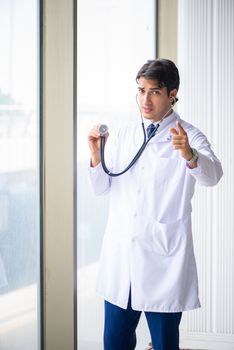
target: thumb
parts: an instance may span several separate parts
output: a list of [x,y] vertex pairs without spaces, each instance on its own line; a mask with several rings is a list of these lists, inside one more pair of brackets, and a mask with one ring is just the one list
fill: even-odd
[[169,131],[172,135],[179,135],[178,131],[174,128],[170,128]]

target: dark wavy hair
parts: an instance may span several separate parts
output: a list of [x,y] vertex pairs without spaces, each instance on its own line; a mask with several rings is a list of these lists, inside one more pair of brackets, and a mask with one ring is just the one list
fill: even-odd
[[149,80],[154,80],[158,82],[159,87],[167,87],[168,97],[171,90],[175,89],[178,91],[180,83],[179,71],[178,70],[175,64],[171,61],[167,59],[157,59],[155,60],[149,60],[142,66],[137,75],[136,78],[137,83],[139,83],[139,79],[142,77]]

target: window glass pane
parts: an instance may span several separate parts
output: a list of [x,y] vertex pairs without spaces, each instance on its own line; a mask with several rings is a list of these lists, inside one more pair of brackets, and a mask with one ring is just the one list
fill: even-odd
[[38,299],[39,233],[39,203],[38,138],[38,49],[38,0],[12,0],[6,1],[0,0],[0,41],[1,45],[0,66],[0,311],[0,349],[23,350],[30,350],[39,349],[39,315],[38,311],[39,303]]
[[[78,347],[83,350],[88,349],[102,349],[103,315],[103,302],[95,293],[95,285],[99,254],[105,227],[108,208],[108,196],[100,197],[95,197],[90,188],[88,178],[89,151],[87,143],[87,135],[92,126],[98,123],[105,123],[111,128],[119,125],[123,122],[139,119],[140,123],[140,116],[135,97],[137,90],[135,78],[139,69],[147,59],[155,58],[155,30],[156,26],[155,19],[155,1],[151,0],[144,2],[140,0],[79,0],[78,5],[78,136]],[[140,350],[146,345],[149,337],[140,325],[138,332],[143,334],[138,344]]]

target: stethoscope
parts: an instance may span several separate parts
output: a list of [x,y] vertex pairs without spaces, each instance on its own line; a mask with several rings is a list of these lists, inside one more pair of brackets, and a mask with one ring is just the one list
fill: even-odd
[[147,140],[147,138],[144,123],[142,114],[138,103],[137,97],[136,95],[136,99],[140,112],[141,118],[141,122],[144,138],[144,140],[140,148],[132,160],[129,164],[123,171],[116,173],[112,173],[107,167],[105,163],[104,153],[105,151],[105,147],[106,135],[108,131],[108,126],[104,124],[103,124],[99,126],[100,140],[100,156],[102,167],[105,173],[112,177],[116,177],[121,175],[127,172],[137,161],[138,160],[145,149],[147,145],[150,141],[155,135],[161,123],[167,115],[172,109],[177,101],[177,97],[173,97],[173,102],[170,108],[163,116],[149,135]]

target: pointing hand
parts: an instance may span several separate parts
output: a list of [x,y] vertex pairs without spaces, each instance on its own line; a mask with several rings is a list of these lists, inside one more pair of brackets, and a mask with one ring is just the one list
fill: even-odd
[[176,123],[176,128],[170,128],[169,130],[172,136],[172,142],[173,148],[179,151],[181,156],[188,161],[191,159],[193,155],[191,149],[188,139],[187,133],[186,132],[178,121]]

